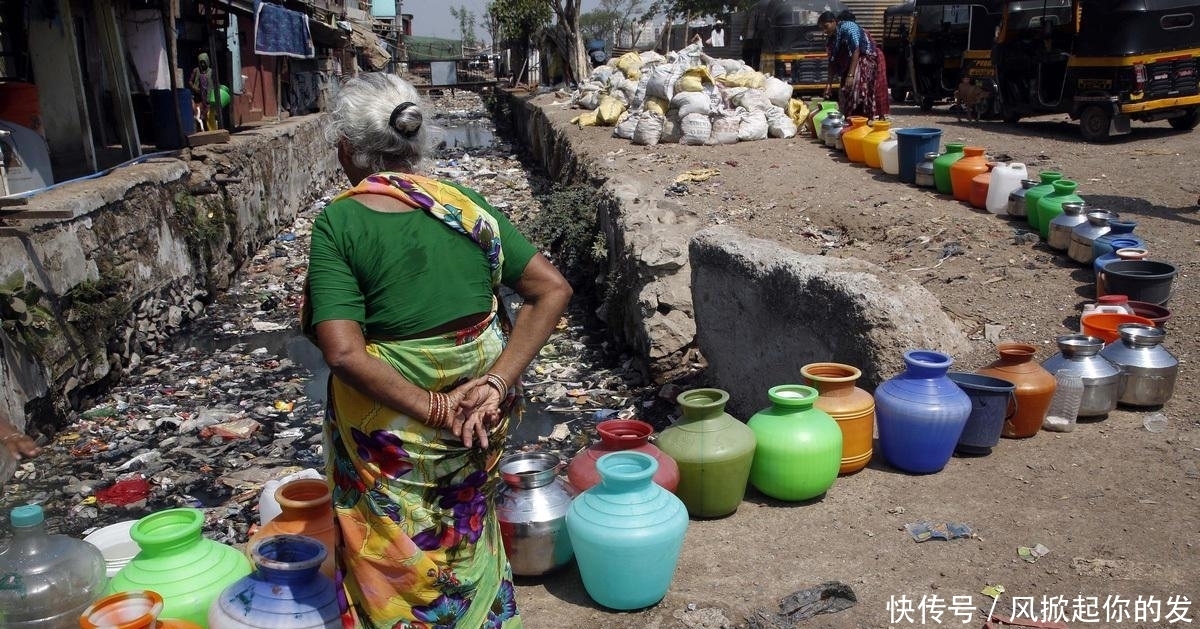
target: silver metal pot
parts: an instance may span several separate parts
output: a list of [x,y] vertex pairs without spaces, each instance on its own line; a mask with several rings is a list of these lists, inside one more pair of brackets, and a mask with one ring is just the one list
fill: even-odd
[[1026,191],[1040,183],[1036,180],[1028,179],[1023,179],[1019,188],[1011,192],[1008,199],[1007,214],[1012,217],[1023,218],[1027,217],[1027,208],[1025,200]]
[[915,168],[915,184],[922,187],[934,187],[935,185],[933,161],[940,155],[936,152],[928,152],[924,154],[922,161],[917,164]]
[[1084,204],[1080,202],[1070,202],[1062,204],[1063,213],[1052,220],[1049,224],[1048,246],[1059,251],[1068,251],[1074,227],[1079,225],[1089,220],[1083,214]]
[[1068,255],[1071,259],[1083,264],[1091,264],[1093,260],[1093,242],[1095,238],[1109,231],[1109,221],[1118,218],[1115,213],[1104,210],[1094,210],[1086,213],[1087,222],[1079,224],[1073,228],[1070,243],[1067,250]]
[[840,134],[846,123],[844,115],[836,111],[828,114],[821,123],[821,136],[825,145],[830,148],[836,148],[836,134]]
[[1053,374],[1060,370],[1079,373],[1084,385],[1084,391],[1078,417],[1103,417],[1116,408],[1121,393],[1122,369],[1099,354],[1105,345],[1104,340],[1097,337],[1080,334],[1059,336],[1056,340],[1060,352],[1042,363],[1042,367]]
[[514,574],[525,576],[543,575],[563,566],[571,560],[573,553],[564,520],[577,491],[565,480],[557,476],[563,465],[556,454],[541,452],[531,452],[505,456],[499,463],[503,484],[497,493],[496,510],[504,546]]
[[1141,324],[1131,323],[1118,326],[1119,340],[1101,350],[1100,355],[1121,368],[1123,383],[1119,403],[1133,406],[1160,406],[1166,403],[1172,396],[1179,369],[1178,360],[1161,345],[1165,337],[1165,332],[1158,328]]

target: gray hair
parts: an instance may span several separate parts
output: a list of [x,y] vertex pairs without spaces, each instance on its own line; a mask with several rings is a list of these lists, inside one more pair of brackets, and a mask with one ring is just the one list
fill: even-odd
[[332,143],[344,139],[347,143],[347,148],[355,165],[376,172],[400,165],[413,168],[431,149],[431,125],[425,124],[421,101],[417,91],[411,84],[392,74],[380,73],[363,73],[342,85],[335,97],[327,136]]

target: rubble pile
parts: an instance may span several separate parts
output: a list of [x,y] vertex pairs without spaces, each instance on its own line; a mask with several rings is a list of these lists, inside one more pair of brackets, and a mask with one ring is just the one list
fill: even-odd
[[[302,212],[296,221],[253,256],[231,287],[200,312],[175,311],[198,308],[198,295],[187,294],[175,307],[162,300],[140,306],[132,317],[196,317],[172,338],[156,339],[156,350],[129,362],[120,383],[90,402],[51,440],[43,439],[44,454],[21,465],[0,496],[0,514],[19,504],[38,503],[46,509],[49,530],[80,537],[100,527],[183,505],[206,511],[205,536],[228,544],[243,545],[258,523],[258,496],[266,483],[303,469],[323,468],[322,434],[324,373],[317,349],[299,334],[297,323],[311,223],[329,196]],[[662,427],[674,409],[673,402],[643,381],[631,360],[615,351],[582,313],[573,308],[524,377],[529,408],[509,443],[512,450],[545,449],[567,458],[595,439],[595,423],[605,418],[638,416]],[[539,207],[533,191],[552,187],[527,170],[507,142],[497,141],[483,148],[442,145],[430,167],[435,176],[455,179],[477,189],[519,225],[534,220]],[[434,100],[435,122],[450,131],[469,120],[476,125],[487,116],[477,95],[459,94]]]
[[594,69],[589,77],[570,97],[570,106],[589,110],[571,121],[582,126],[615,126],[613,136],[631,140],[635,144],[680,143],[694,145],[715,145],[796,136],[809,112],[802,100],[792,98],[792,87],[784,81],[757,71],[738,60],[713,58],[703,52],[698,42],[664,56],[652,51],[630,52]]

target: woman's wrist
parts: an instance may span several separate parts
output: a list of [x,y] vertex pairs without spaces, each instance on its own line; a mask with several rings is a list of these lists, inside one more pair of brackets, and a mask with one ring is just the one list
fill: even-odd
[[510,385],[506,379],[498,374],[491,372],[484,375],[486,385],[494,390],[498,393],[501,400],[506,399]]

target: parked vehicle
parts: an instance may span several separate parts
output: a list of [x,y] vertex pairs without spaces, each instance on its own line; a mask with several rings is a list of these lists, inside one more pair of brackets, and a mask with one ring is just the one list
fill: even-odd
[[1129,133],[1131,120],[1149,121],[1166,120],[1176,129],[1192,130],[1200,123],[1200,0],[1007,0],[993,56],[999,79],[1001,111],[1006,121],[1015,122],[1025,116],[1046,113],[1065,113],[1080,121],[1081,134],[1087,142],[1101,142],[1115,135]]
[[915,0],[889,7],[884,11],[882,31],[879,38],[879,44],[886,61],[889,88],[893,102],[903,102],[911,90],[911,77],[909,71],[908,57],[913,14],[915,10]]
[[[814,95],[823,93],[828,77],[828,59],[825,36],[817,24],[820,14],[827,9],[837,14],[846,7],[838,0],[762,0],[749,11],[746,24],[746,38],[750,43],[743,48],[744,61],[762,72],[788,82],[796,95]],[[835,79],[832,85],[836,88],[839,82]]]
[[[953,96],[962,77],[970,78],[980,87],[994,95],[996,90],[995,73],[992,65],[991,50],[1002,16],[1003,0],[915,0],[908,58],[913,93],[922,110],[929,111],[936,102]],[[988,113],[999,113],[993,97],[983,109]]]

